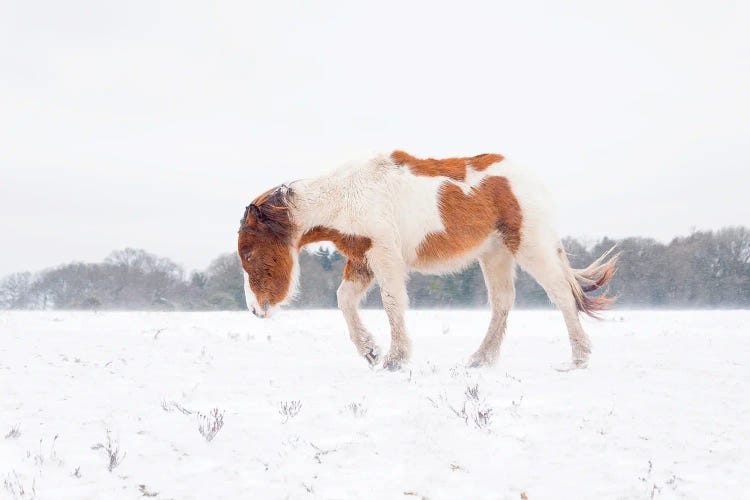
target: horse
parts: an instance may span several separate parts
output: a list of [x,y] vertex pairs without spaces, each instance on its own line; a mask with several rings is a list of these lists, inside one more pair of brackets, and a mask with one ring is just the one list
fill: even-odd
[[[456,272],[478,260],[485,280],[492,318],[481,345],[467,362],[471,368],[495,364],[506,330],[506,321],[515,298],[514,280],[516,263],[540,284],[553,304],[561,311],[568,333],[573,360],[560,369],[586,368],[592,345],[579,320],[579,312],[595,317],[615,300],[604,293],[594,297],[588,294],[605,286],[614,274],[619,254],[613,254],[614,247],[583,269],[573,269],[554,227],[547,190],[533,175],[498,153],[443,159],[420,159],[400,150],[345,165],[329,174],[278,186],[261,194],[245,208],[238,237],[238,252],[244,272],[243,280],[248,309],[257,317],[266,318],[295,296],[299,273],[298,253],[307,244],[330,241],[347,260],[336,298],[356,350],[373,367],[382,361],[382,368],[395,371],[408,361],[412,346],[405,328],[404,316],[408,301],[406,282],[410,271],[435,274]],[[376,279],[380,287],[383,306],[390,323],[391,345],[384,357],[358,315],[358,304]]]

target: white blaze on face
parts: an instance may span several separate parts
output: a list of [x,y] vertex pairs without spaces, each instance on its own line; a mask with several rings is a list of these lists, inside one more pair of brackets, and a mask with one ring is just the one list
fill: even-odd
[[247,273],[243,272],[244,289],[245,295],[246,305],[249,311],[262,318],[270,318],[275,312],[278,306],[273,306],[264,312],[249,284],[249,279]]
[[294,249],[290,248],[290,251],[293,263],[289,287],[286,298],[282,303],[284,305],[288,304],[290,301],[294,299],[299,291],[299,283],[300,269],[299,264],[298,253]]

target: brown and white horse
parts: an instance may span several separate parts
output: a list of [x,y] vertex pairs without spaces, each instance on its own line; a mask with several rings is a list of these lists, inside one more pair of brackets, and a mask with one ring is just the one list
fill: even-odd
[[514,301],[514,271],[516,262],[536,279],[564,316],[572,349],[572,368],[585,367],[590,354],[590,341],[578,318],[579,311],[593,316],[613,301],[605,296],[589,297],[586,293],[603,287],[614,273],[617,256],[604,255],[585,269],[572,269],[555,230],[545,188],[527,172],[498,154],[486,154],[468,158],[418,159],[400,150],[341,168],[330,175],[296,182],[267,191],[246,207],[239,232],[238,251],[243,267],[247,307],[257,316],[265,318],[294,295],[299,274],[298,255],[301,248],[313,242],[331,241],[347,259],[342,282],[337,292],[338,304],[348,324],[350,337],[358,351],[372,366],[380,361],[380,351],[361,321],[356,308],[375,279],[379,284],[391,331],[391,347],[383,359],[383,368],[396,369],[409,358],[410,342],[404,327],[404,312],[408,301],[406,284],[408,272],[439,273],[454,272],[479,259],[485,279],[493,316],[482,344],[469,360],[471,366],[490,364],[497,360],[506,327],[506,319]]

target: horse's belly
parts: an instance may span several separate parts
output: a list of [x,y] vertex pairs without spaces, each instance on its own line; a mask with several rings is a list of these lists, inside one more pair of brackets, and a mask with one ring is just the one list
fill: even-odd
[[418,257],[409,263],[410,269],[424,274],[447,274],[460,271],[475,262],[483,253],[487,251],[494,237],[490,235],[471,247],[466,249],[462,252],[445,255],[440,258],[430,259],[425,259]]

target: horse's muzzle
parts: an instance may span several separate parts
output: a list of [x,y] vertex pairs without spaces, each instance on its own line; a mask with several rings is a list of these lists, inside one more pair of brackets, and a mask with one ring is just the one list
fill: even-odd
[[262,308],[259,309],[255,307],[255,305],[252,306],[252,313],[257,317],[261,318],[265,318],[269,317],[270,304],[268,300],[266,300],[263,304]]

